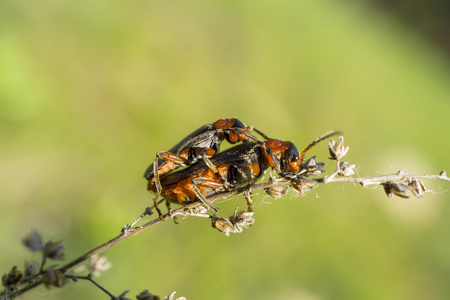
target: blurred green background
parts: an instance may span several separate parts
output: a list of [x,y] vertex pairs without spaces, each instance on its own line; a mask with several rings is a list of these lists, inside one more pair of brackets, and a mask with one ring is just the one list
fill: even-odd
[[[450,64],[445,52],[427,43],[425,38],[395,18],[367,2],[327,0],[319,1],[82,1],[0,1],[0,197],[1,241],[0,270],[2,274],[34,256],[21,245],[21,239],[34,228],[53,241],[64,239],[68,247],[68,259],[72,259],[117,235],[122,227],[140,214],[152,198],[141,175],[158,151],[166,150],[197,127],[224,117],[237,117],[273,137],[294,141],[300,149],[321,134],[336,127],[344,131],[350,151],[346,159],[357,165],[360,177],[403,171],[438,174],[443,168],[450,172],[449,144],[450,112]],[[447,299],[450,294],[450,197],[448,182],[424,181],[432,192],[422,199],[388,199],[380,187],[366,189],[350,184],[321,186],[302,198],[292,192],[276,201],[259,191],[255,195],[255,226],[229,238],[214,230],[205,218],[185,218],[178,225],[167,221],[106,251],[113,266],[97,280],[116,295],[130,289],[130,299],[144,289],[163,296],[172,291],[191,299]],[[86,281],[58,289],[37,288],[20,299],[107,299],[102,292]],[[242,195],[219,204],[226,215],[236,206],[246,207]],[[321,161],[327,161],[326,142],[310,151]]]

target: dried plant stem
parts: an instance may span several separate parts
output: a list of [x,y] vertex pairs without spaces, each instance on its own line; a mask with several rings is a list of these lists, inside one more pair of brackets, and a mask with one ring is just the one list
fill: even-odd
[[[356,183],[360,184],[364,187],[370,185],[379,185],[386,181],[391,180],[399,180],[409,178],[435,179],[450,182],[450,178],[443,174],[439,174],[435,175],[431,174],[407,174],[401,171],[395,174],[367,177],[362,178],[360,177],[336,177],[327,176],[319,178],[309,178],[301,179],[302,182],[308,183]],[[277,180],[273,182],[267,182],[253,185],[251,190],[256,190],[279,186],[286,186],[292,184],[286,180]],[[242,188],[235,190],[218,194],[206,199],[211,202],[222,199],[239,194],[245,191],[248,187],[242,187]],[[202,203],[198,203],[199,206]],[[196,204],[194,203],[189,205]]]
[[92,278],[92,274],[87,275],[89,276],[82,276],[66,275],[66,277],[76,281],[80,279],[89,281],[105,293],[113,300],[118,300],[118,298],[112,294],[107,290],[100,285]]
[[335,171],[331,174],[327,176],[323,177],[323,183],[326,183],[333,182],[333,181],[339,173],[340,169],[340,158],[336,158],[336,163],[337,167]]
[[[162,219],[158,218],[148,222],[140,226],[132,227],[146,216],[150,214],[150,208],[146,208],[143,214],[135,220],[131,224],[126,226],[122,229],[121,234],[107,242],[61,267],[59,270],[64,273],[70,268],[97,254],[102,252],[124,240],[129,238],[172,217],[180,215],[184,216],[191,215],[190,211],[203,204],[200,202],[195,202],[176,209],[168,213],[164,214]],[[329,178],[326,177],[310,179],[302,179],[302,181],[309,182],[326,183],[339,182],[359,183],[363,186],[374,185],[379,185],[384,182],[390,180],[399,180],[407,178],[412,178],[435,179],[442,180],[450,182],[450,178],[443,174],[436,175],[416,174],[407,174],[400,171],[395,174],[378,176],[361,178],[347,177],[337,177]],[[206,199],[211,203],[229,197],[240,194],[249,189],[245,186],[234,190],[217,194]],[[284,186],[292,184],[288,181],[284,180],[276,180],[278,181],[268,182],[253,185],[251,190],[256,190],[279,186]]]
[[[435,179],[450,182],[450,178],[445,175],[445,172],[440,174],[432,175],[434,174],[407,174],[402,171],[400,171],[395,174],[370,177],[361,178],[347,177],[337,177],[327,180],[327,183],[334,182],[341,182],[358,183],[363,186],[372,185],[378,185],[386,181],[393,180],[399,180],[408,178]],[[321,179],[314,180],[317,182],[324,182],[322,177]]]
[[[147,229],[175,216],[182,215],[180,216],[196,215],[191,211],[204,204],[198,201],[176,209],[164,214],[161,218],[157,218],[142,225],[136,226],[142,219],[151,214],[151,208],[147,207],[142,214],[129,225],[123,227],[120,234],[107,242],[91,250],[59,268],[58,270],[64,274],[71,268],[129,238],[138,234]],[[337,177],[337,170],[332,175],[319,178],[301,178],[296,182],[309,183],[344,183],[344,182],[361,184],[364,187],[370,185],[379,185],[390,180],[399,180],[411,178],[434,179],[450,182],[450,178],[443,172],[437,175],[415,174],[407,174],[402,171],[400,171],[395,174],[370,177],[360,178],[362,177]],[[236,195],[242,194],[249,189],[248,185],[234,190],[217,194],[207,198],[210,203]],[[251,190],[257,190],[280,186],[288,186],[294,183],[287,180],[281,179],[252,185]],[[42,279],[40,279],[24,287],[9,294],[9,299],[12,299],[21,294],[42,284]]]

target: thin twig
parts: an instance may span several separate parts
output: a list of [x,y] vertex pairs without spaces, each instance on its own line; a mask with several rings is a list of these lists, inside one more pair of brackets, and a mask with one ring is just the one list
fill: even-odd
[[118,300],[118,298],[112,294],[95,281],[94,281],[92,277],[92,273],[90,274],[86,276],[85,276],[65,275],[65,277],[69,278],[75,281],[76,281],[79,279],[90,281],[92,283],[114,300]]
[[[67,270],[127,239],[138,234],[147,229],[176,216],[180,215],[184,216],[189,215],[195,215],[191,211],[204,204],[201,201],[197,201],[170,211],[162,216],[162,218],[157,218],[140,226],[134,226],[146,216],[151,214],[151,208],[147,207],[142,214],[129,225],[124,226],[119,235],[99,246],[91,250],[59,268],[58,271],[64,274]],[[320,178],[299,178],[297,182],[308,183],[335,183],[339,182],[358,183],[364,187],[368,185],[379,185],[390,180],[401,180],[409,178],[435,179],[450,182],[450,178],[446,176],[445,171],[438,175],[416,174],[407,174],[400,171],[395,174],[370,177],[361,178],[361,177],[330,177],[325,176]],[[207,198],[210,203],[233,196],[241,194],[248,190],[249,186],[244,186],[234,190],[216,194]],[[251,190],[265,189],[280,186],[288,186],[295,183],[284,179],[251,185]],[[21,294],[42,284],[42,279],[39,280],[9,294],[9,299],[12,299]]]
[[[441,180],[445,181],[450,182],[450,178],[444,175],[438,174],[435,175],[431,174],[407,174],[400,171],[399,173],[389,175],[385,175],[370,177],[361,178],[361,177],[357,178],[351,177],[336,177],[331,180],[327,181],[327,183],[332,182],[340,182],[359,183],[364,186],[371,185],[378,185],[385,181],[392,180],[399,180],[409,178],[435,179]],[[322,178],[320,179],[312,179],[318,182],[323,182]]]
[[[59,268],[59,271],[64,273],[70,268],[97,254],[102,252],[118,243],[135,235],[168,219],[178,215],[189,215],[189,211],[203,204],[199,201],[198,201],[171,211],[163,215],[162,219],[158,218],[148,222],[143,225],[135,227],[125,226],[122,230],[121,234],[107,242]],[[436,179],[450,182],[450,178],[444,175],[409,174],[399,172],[395,174],[361,178],[345,177],[335,177],[327,180],[326,183],[339,182],[359,183],[364,186],[371,185],[377,185],[389,180],[399,180],[407,178],[415,178]],[[240,194],[246,191],[249,187],[245,186],[234,190],[217,194],[206,198],[210,203],[236,195]],[[291,185],[291,182],[285,180],[281,180],[251,185],[252,190],[266,189],[271,187]],[[310,178],[300,179],[304,182],[311,182],[324,183],[326,177],[320,178]],[[130,224],[134,225],[146,215],[149,214],[150,208],[146,208],[143,214]]]

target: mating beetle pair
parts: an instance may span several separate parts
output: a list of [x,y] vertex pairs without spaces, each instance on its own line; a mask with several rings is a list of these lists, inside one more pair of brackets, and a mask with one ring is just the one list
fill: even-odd
[[[282,179],[293,180],[301,176],[306,176],[310,174],[310,170],[303,161],[305,153],[318,142],[336,133],[330,132],[318,138],[300,153],[292,142],[268,138],[265,134],[251,126],[247,126],[239,120],[235,119],[221,119],[211,124],[204,125],[189,135],[167,152],[159,152],[156,156],[154,162],[147,169],[144,176],[148,181],[148,189],[156,193],[153,201],[156,208],[161,217],[161,212],[157,206],[157,201],[160,195],[164,197],[167,203],[172,202],[185,204],[201,200],[205,206],[217,212],[219,208],[208,202],[207,197],[244,186],[248,186],[245,196],[248,207],[248,211],[252,211],[251,185],[262,176],[267,169],[272,168]],[[242,142],[242,143],[219,153],[221,143],[225,139],[232,144]],[[251,134],[253,130],[263,137],[263,142]],[[181,166],[187,167],[177,171]]]

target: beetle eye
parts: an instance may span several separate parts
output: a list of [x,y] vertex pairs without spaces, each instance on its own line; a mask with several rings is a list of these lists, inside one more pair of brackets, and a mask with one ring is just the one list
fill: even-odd
[[237,128],[246,128],[246,126],[243,122],[238,119],[235,119],[235,121],[233,125],[232,126],[232,127]]
[[297,161],[299,158],[299,154],[298,150],[294,144],[292,144],[285,152],[285,158],[288,162]]

